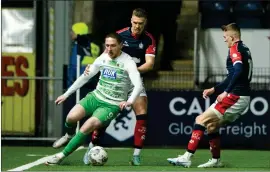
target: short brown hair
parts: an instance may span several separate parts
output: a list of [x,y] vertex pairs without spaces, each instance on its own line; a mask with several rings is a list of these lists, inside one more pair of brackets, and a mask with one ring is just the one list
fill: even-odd
[[143,18],[147,19],[147,12],[143,9],[141,8],[137,8],[133,10],[132,15],[137,16],[135,17]]
[[111,38],[116,39],[116,40],[120,45],[122,42],[122,40],[119,34],[112,32],[114,33],[110,33],[106,35],[105,40],[107,38]]
[[236,23],[229,23],[231,24],[221,26],[221,29],[226,32],[227,31],[233,31],[237,33],[239,37],[241,37],[241,33],[240,28]]

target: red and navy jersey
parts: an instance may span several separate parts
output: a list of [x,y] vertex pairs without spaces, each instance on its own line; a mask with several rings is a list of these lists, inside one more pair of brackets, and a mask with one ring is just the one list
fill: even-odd
[[229,48],[229,51],[226,63],[226,67],[228,72],[227,78],[221,83],[214,88],[217,88],[222,86],[225,88],[224,91],[240,96],[249,96],[250,94],[250,84],[252,76],[252,72],[253,66],[251,54],[249,48],[241,41],[237,41],[233,46]]
[[156,44],[154,39],[152,35],[149,33],[145,31],[138,37],[134,36],[131,31],[131,27],[127,27],[116,32],[121,36],[123,42],[123,46],[122,51],[130,55],[137,65],[137,67],[138,67],[145,63],[145,56],[147,55],[151,56],[155,56],[156,50]]
[[222,90],[239,96],[249,96],[250,94],[250,81],[251,83],[253,65],[250,51],[248,47],[241,41],[237,41],[232,47],[230,47],[226,63],[226,67],[228,72],[227,78],[221,83],[215,86],[215,90],[221,89],[221,88],[225,90]]

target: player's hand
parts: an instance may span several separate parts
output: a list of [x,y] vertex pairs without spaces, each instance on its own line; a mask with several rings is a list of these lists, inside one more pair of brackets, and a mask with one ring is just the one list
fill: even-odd
[[122,111],[124,108],[128,110],[129,109],[130,109],[132,104],[130,102],[122,101],[124,102],[120,102],[119,106]]
[[220,102],[226,97],[228,96],[228,93],[226,92],[221,93],[217,98],[217,101]]
[[89,75],[90,69],[90,65],[87,65],[85,69],[84,74],[85,76]]
[[204,99],[208,98],[208,96],[212,95],[215,91],[214,87],[213,87],[209,89],[205,89],[203,92],[203,97]]
[[66,96],[62,95],[60,96],[55,100],[55,104],[58,105],[65,101],[67,98]]

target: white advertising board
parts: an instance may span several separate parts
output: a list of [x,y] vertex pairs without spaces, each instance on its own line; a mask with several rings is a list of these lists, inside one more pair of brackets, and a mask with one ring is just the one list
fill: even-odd
[[[199,81],[202,82],[206,79],[207,75],[206,74],[208,68],[208,73],[214,74],[218,72],[215,71],[219,71],[219,74],[223,70],[226,75],[226,59],[228,55],[228,48],[223,38],[223,32],[219,29],[208,29],[200,32],[199,45],[199,62],[200,66],[199,77]],[[261,82],[266,80],[264,79],[270,80],[270,29],[241,29],[241,37],[243,42],[246,46],[250,48],[251,53],[253,60],[253,71],[254,76],[252,82]],[[268,78],[264,76],[264,78],[256,78],[259,74],[268,75]]]

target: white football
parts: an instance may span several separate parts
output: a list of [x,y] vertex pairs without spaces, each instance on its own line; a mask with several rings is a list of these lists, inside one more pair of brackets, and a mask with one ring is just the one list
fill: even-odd
[[89,159],[90,163],[94,166],[100,166],[104,165],[107,161],[108,159],[108,155],[106,151],[103,147],[99,146],[96,146],[92,148],[91,149],[88,154]]

